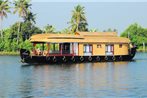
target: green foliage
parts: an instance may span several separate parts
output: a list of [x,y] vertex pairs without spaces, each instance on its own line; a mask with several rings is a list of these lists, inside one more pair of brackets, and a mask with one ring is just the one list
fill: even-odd
[[[6,29],[2,30],[2,28],[0,28],[1,32],[0,33],[1,34],[0,41],[0,51],[4,51],[0,53],[4,54],[10,52],[12,52],[12,54],[19,50],[20,48],[24,48],[30,50],[32,49],[32,45],[29,40],[29,39],[33,34],[48,33],[57,33],[74,34],[74,32],[83,31],[88,31],[87,25],[88,27],[88,25],[85,14],[85,9],[83,6],[79,5],[75,6],[74,9],[73,11],[72,9],[72,16],[70,22],[70,27],[68,28],[63,29],[62,31],[56,32],[54,26],[50,25],[45,26],[43,32],[40,28],[36,27],[34,23],[36,23],[35,18],[36,14],[35,14],[30,11],[31,7],[30,0],[14,0],[14,7],[10,7],[9,4],[10,2],[7,0],[0,0],[0,17],[1,21],[0,22],[2,22],[3,18],[8,16],[6,14],[10,12],[10,8],[14,8],[14,13],[18,13],[19,17],[23,19],[23,21],[20,21],[13,24],[13,25]],[[139,25],[136,23],[135,23],[131,25],[120,35],[124,37],[129,37],[131,41],[135,44],[139,46],[139,50],[140,49],[142,48],[142,44],[143,42],[147,44],[147,28],[144,28]],[[104,31],[113,32],[118,32],[116,31],[118,30],[109,28],[110,29]],[[90,32],[96,32],[99,30],[95,29],[91,29]],[[42,47],[41,45],[37,45],[36,48],[40,48]],[[57,50],[59,47],[59,45],[57,44],[55,46]],[[53,46],[51,46],[51,51],[53,48]],[[47,49],[47,46],[45,46],[45,49]]]
[[28,13],[30,8],[31,8],[30,0],[14,0],[14,14],[18,12],[19,16],[25,18],[26,17]]
[[3,41],[2,40],[1,38],[0,40],[0,51],[3,51],[4,45],[5,45]]
[[7,55],[15,56],[20,54],[18,53],[20,52],[14,52],[10,51],[12,52],[7,52],[3,51],[1,52],[0,50],[0,56]]
[[90,29],[89,32],[98,32],[100,30],[96,29]]
[[30,50],[32,49],[32,45],[29,40],[29,39],[31,35],[36,34],[42,33],[42,30],[32,24],[32,23],[28,21],[26,22],[22,22],[21,25],[21,30],[19,36],[19,44],[17,44],[17,33],[18,23],[13,24],[10,28],[4,30],[4,39],[3,43],[1,40],[0,47],[0,51],[14,51],[14,52],[19,50],[20,48],[24,48]]
[[[35,20],[33,12],[32,14],[30,10],[31,8],[30,0],[14,0],[14,14],[18,13],[20,15],[18,16],[24,19],[24,22],[30,21],[28,22],[34,22],[35,24]],[[18,30],[17,35],[17,44],[19,44],[19,40],[22,40],[20,38],[21,34],[20,36],[21,26],[21,22],[18,22],[18,27],[17,32]]]
[[138,46],[139,49],[142,45],[143,43],[143,42],[147,44],[147,28],[144,28],[139,25],[140,24],[135,23],[133,24],[132,24],[120,35],[123,37],[128,37],[131,41],[133,43]]
[[[18,13],[21,18],[23,18],[24,21],[22,22],[17,22],[15,23],[7,29],[3,30],[3,33],[1,31],[1,37],[3,34],[4,39],[3,41],[3,38],[0,38],[0,51],[4,51],[7,52],[11,51],[15,52],[19,50],[20,48],[24,48],[30,50],[31,50],[32,46],[32,45],[29,41],[30,36],[34,34],[37,34],[42,33],[42,30],[34,25],[33,23],[37,23],[35,21],[35,14],[33,14],[30,10],[31,7],[30,0],[14,0],[14,13]],[[6,18],[8,11],[9,13],[9,8],[10,8],[8,4],[8,0],[2,1],[4,0],[1,0],[0,3],[0,13],[4,13],[5,14],[1,14],[1,19],[2,19],[4,15]],[[2,9],[4,5],[4,4],[6,5],[5,9]]]
[[35,23],[36,23],[35,18],[36,14],[34,14],[31,12],[29,10],[26,16],[27,17],[23,17],[24,21],[25,22],[30,21],[28,22]]
[[8,0],[0,0],[0,23],[1,21],[0,25],[1,23],[0,28],[1,31],[0,31],[2,42],[3,40],[3,35],[2,26],[2,22],[4,17],[7,17],[7,13],[10,13],[10,8]]
[[108,28],[107,30],[103,30],[103,32],[117,32],[117,29]]
[[11,3],[7,1],[9,0],[1,0],[0,3],[0,16],[3,21],[3,17],[7,17],[7,13],[10,13],[10,8],[9,3]]
[[64,34],[73,34],[69,28],[66,28],[64,29],[59,33]]
[[83,6],[79,5],[77,5],[72,12],[72,17],[70,21],[71,27],[70,25],[71,29],[71,30],[73,33],[79,31],[88,31],[87,25],[88,25],[85,14],[85,11],[83,10],[85,10]]
[[[42,30],[37,27],[34,25],[29,21],[25,22],[21,22],[20,30],[19,34],[20,33],[19,35],[20,39],[18,40],[23,40],[24,42],[27,38],[28,40],[30,36],[34,34],[37,34],[42,33]],[[9,36],[10,37],[13,39],[17,39],[17,32],[18,34],[17,30],[18,26],[19,23],[17,22],[10,27],[10,30],[9,33],[10,31]]]
[[48,24],[48,25],[44,27],[44,33],[55,33],[55,27],[53,27],[53,26]]
[[22,44],[22,47],[21,48],[29,50],[32,50],[33,48],[32,42],[31,44],[29,40],[25,40]]

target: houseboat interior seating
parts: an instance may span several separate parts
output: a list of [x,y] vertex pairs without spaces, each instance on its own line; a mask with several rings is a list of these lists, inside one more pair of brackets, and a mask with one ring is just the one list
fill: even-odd
[[76,32],[74,35],[70,34],[38,34],[31,36],[30,41],[32,43],[33,47],[32,51],[29,51],[25,49],[21,49],[20,51],[21,61],[24,63],[48,63],[77,62],[90,62],[113,61],[128,61],[132,60],[135,55],[136,51],[136,47],[132,45],[129,39],[127,38],[117,36],[117,33],[115,32]]

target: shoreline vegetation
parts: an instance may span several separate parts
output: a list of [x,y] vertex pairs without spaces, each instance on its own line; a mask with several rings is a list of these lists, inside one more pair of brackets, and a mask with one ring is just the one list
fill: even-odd
[[[117,29],[113,28],[109,28],[102,31],[99,31],[98,28],[89,28],[88,25],[88,20],[87,22],[85,7],[80,5],[75,6],[72,10],[71,8],[71,18],[68,22],[67,20],[68,26],[68,27],[61,29],[63,30],[57,31],[56,29],[53,25],[49,24],[48,24],[42,29],[39,27],[37,27],[36,20],[36,16],[37,14],[32,12],[31,9],[32,5],[30,0],[15,0],[12,2],[11,2],[7,0],[0,0],[0,45],[0,55],[19,55],[19,54],[18,50],[22,48],[25,49],[30,50],[34,47],[33,46],[30,42],[29,39],[32,35],[37,34],[51,33],[58,34],[75,34],[75,32],[105,32],[118,32]],[[120,35],[122,37],[124,37],[129,38],[133,44],[137,46],[139,52],[147,51],[146,47],[147,43],[147,29],[136,23],[133,23],[127,27],[126,28],[123,33],[122,31]],[[11,14],[16,14],[18,15],[20,19],[17,19],[20,21],[17,21],[10,26],[6,28],[2,28],[2,23],[4,18],[7,18],[9,12]],[[13,8],[13,10],[15,11],[11,12]]]
[[9,52],[1,51],[0,54],[0,56],[19,56],[19,52]]

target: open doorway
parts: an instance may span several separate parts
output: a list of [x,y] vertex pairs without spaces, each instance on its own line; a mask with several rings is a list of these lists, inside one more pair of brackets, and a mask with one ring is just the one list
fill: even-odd
[[70,43],[63,43],[62,48],[62,53],[65,54],[70,54]]

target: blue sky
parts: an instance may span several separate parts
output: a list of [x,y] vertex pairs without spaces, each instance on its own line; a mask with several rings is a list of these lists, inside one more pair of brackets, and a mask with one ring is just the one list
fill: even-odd
[[34,2],[146,2],[146,0],[31,0]]
[[[56,27],[57,31],[62,30],[67,27],[70,26],[66,23],[70,20],[71,16],[71,12],[75,6],[79,4],[85,7],[85,11],[87,19],[89,26],[88,26],[90,29],[95,28],[101,31],[105,30],[109,28],[116,29],[118,30],[119,34],[124,30],[125,30],[127,26],[131,24],[136,22],[140,24],[141,26],[146,27],[147,27],[147,11],[146,13],[147,6],[147,2],[143,2],[143,0],[139,2],[136,0],[138,2],[136,2],[133,0],[129,0],[131,2],[122,2],[122,0],[116,2],[112,2],[116,0],[111,0],[111,2],[106,2],[109,0],[105,0],[102,2],[99,0],[87,0],[87,2],[84,1],[86,0],[80,0],[80,2],[75,0],[72,2],[74,0],[68,0],[69,1],[67,2],[57,2],[60,0],[55,0],[54,2],[51,0],[33,0],[32,3],[32,11],[37,14],[36,17],[36,25],[42,28],[46,25],[49,24],[55,26],[55,29]],[[3,24],[3,28],[5,28],[11,25],[17,21],[19,20],[18,17],[18,15],[9,14],[7,19],[4,19]],[[64,1],[68,1],[66,0],[64,0]]]

